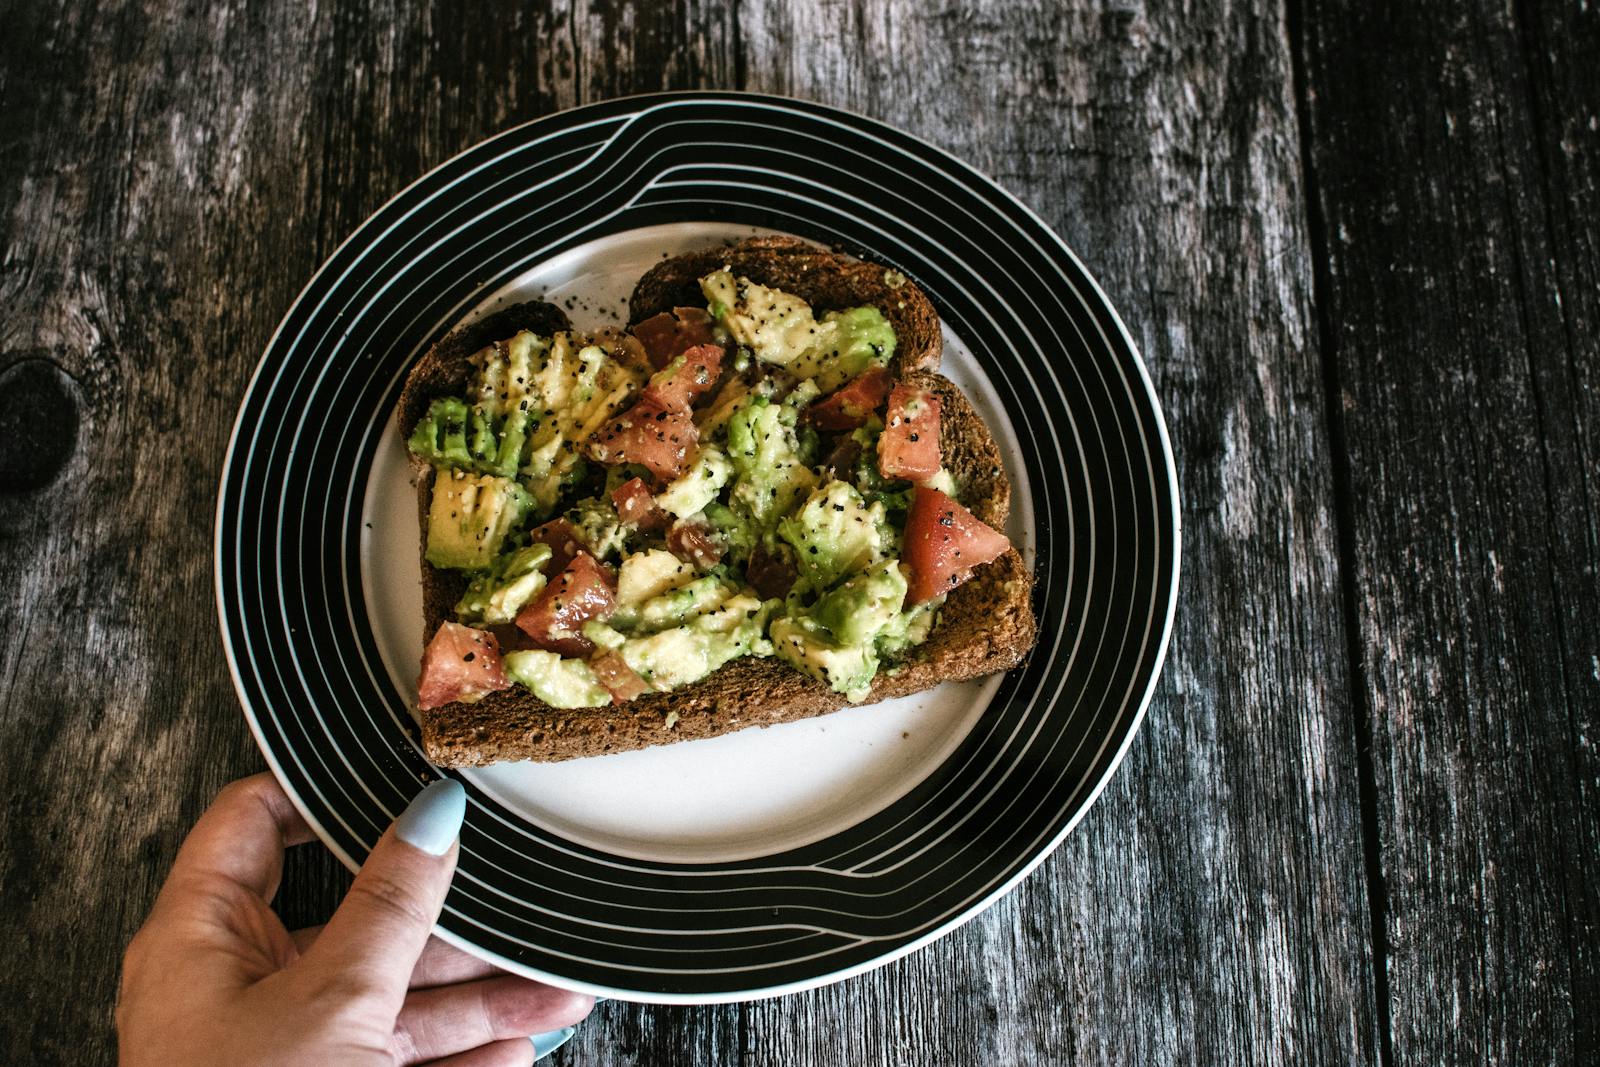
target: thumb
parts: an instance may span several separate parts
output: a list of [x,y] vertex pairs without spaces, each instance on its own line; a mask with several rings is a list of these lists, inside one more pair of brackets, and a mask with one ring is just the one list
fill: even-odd
[[465,812],[465,791],[457,781],[444,779],[427,786],[413,801],[377,843],[360,870],[346,898],[299,963],[311,971],[337,975],[397,1013],[403,1001],[411,972],[429,937],[440,912],[456,867],[458,836]]

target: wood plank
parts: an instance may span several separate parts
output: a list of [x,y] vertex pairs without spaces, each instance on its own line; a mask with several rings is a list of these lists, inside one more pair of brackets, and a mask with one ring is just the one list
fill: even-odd
[[1369,715],[1383,887],[1380,892],[1395,1062],[1580,1061],[1597,1047],[1599,897],[1592,876],[1597,838],[1595,731],[1600,710],[1597,502],[1600,418],[1600,267],[1595,240],[1600,94],[1592,63],[1600,44],[1600,12],[1566,4],[1467,5],[1464,9],[1310,0],[1303,16],[1314,181],[1329,265],[1321,292],[1338,430],[1348,447],[1349,527],[1361,702]]

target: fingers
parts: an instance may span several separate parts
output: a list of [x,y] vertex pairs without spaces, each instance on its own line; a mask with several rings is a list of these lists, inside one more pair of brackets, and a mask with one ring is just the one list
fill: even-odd
[[[500,969],[481,959],[454,947],[435,936],[429,938],[411,973],[409,988],[415,990],[486,978],[503,973]],[[294,931],[292,936],[298,952],[304,954],[324,928],[320,925]]]
[[397,1020],[395,1032],[396,1049],[402,1062],[429,1061],[514,1037],[526,1040],[531,1034],[557,1030],[577,1022],[591,1012],[593,998],[508,975],[411,992]]
[[270,900],[278,886],[285,846],[311,840],[312,832],[272,776],[264,773],[233,782],[224,788],[184,841],[161,895],[164,900],[173,895],[182,896],[208,877],[219,877],[242,886],[263,899]]
[[535,1051],[529,1038],[517,1038],[479,1047],[470,1051],[436,1061],[428,1067],[527,1067],[534,1062]]
[[459,829],[465,812],[465,793],[459,783],[444,779],[424,789],[373,849],[341,905],[296,966],[330,979],[335,986],[355,987],[372,998],[375,1006],[394,1013],[399,1010],[414,967],[433,929],[455,870]]
[[428,943],[412,972],[410,988],[416,990],[448,985],[500,975],[504,972],[483,960],[433,937]]

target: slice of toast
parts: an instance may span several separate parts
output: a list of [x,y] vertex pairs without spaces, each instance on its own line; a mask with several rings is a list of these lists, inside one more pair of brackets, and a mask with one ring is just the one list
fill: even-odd
[[[753,726],[793,721],[848,707],[845,697],[776,659],[746,657],[732,661],[705,679],[669,692],[647,694],[625,704],[579,709],[554,709],[520,687],[493,693],[476,703],[453,703],[421,713],[423,744],[430,759],[444,766],[473,766],[508,760],[558,761],[710,737]],[[919,288],[879,266],[860,263],[788,238],[762,238],[663,261],[640,280],[629,309],[633,322],[670,307],[704,303],[696,279],[726,264],[752,280],[795,293],[820,311],[873,304],[888,316],[897,333],[896,367],[903,376],[938,394],[942,403],[941,452],[971,511],[990,526],[1003,529],[1011,494],[997,446],[984,423],[955,385],[933,371],[942,350],[937,314]],[[866,702],[874,702],[1006,670],[1020,663],[1033,645],[1037,629],[1031,605],[1032,577],[1014,548],[949,594],[932,634],[898,666],[880,671]],[[461,391],[471,371],[466,357],[484,345],[526,328],[539,332],[555,307],[529,304],[511,308],[445,339],[420,362],[400,399],[400,428],[408,434],[434,396]],[[422,560],[426,638],[447,618],[467,585],[459,574],[435,569]],[[419,503],[425,544],[432,469],[419,470]]]

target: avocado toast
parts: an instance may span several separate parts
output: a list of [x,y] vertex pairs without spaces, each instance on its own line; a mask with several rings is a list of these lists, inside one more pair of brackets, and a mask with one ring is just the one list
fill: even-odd
[[942,351],[938,318],[923,292],[897,273],[786,238],[761,238],[662,261],[639,281],[630,304],[630,330],[576,336],[557,307],[536,302],[514,306],[454,332],[425,356],[409,377],[397,411],[418,472],[427,653],[420,690],[424,748],[436,763],[461,767],[515,759],[561,761],[786,722],[1004,670],[1019,663],[1034,643],[1030,574],[1001,534],[1011,495],[994,439],[958,388],[935,372]]

